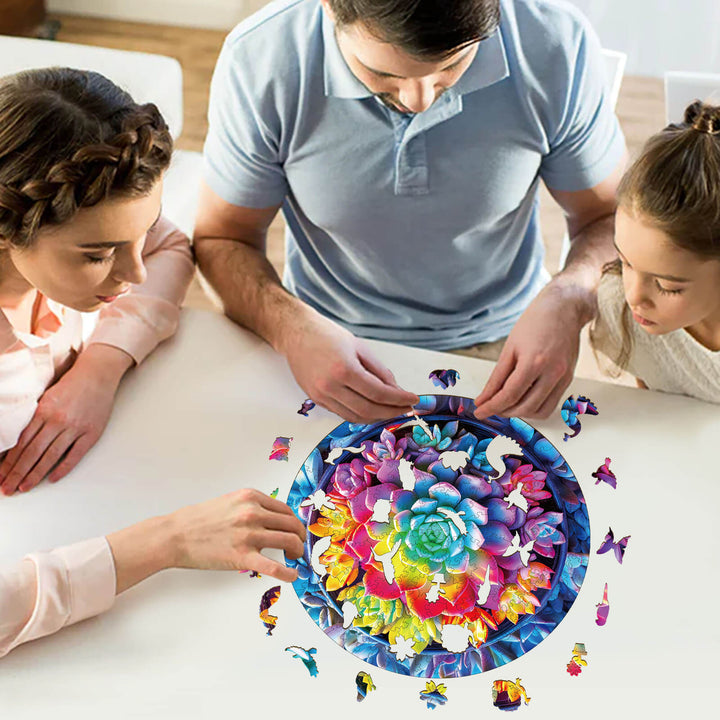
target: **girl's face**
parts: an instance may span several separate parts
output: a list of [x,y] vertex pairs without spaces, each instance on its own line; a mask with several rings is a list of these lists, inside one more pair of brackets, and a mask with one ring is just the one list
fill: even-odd
[[648,334],[661,335],[682,328],[686,329],[699,339],[710,337],[717,339],[720,332],[720,260],[707,260],[689,251],[677,247],[667,235],[656,228],[643,216],[630,213],[627,209],[619,208],[616,217],[615,243],[622,265],[623,284],[627,303],[635,320]]
[[143,283],[147,275],[141,256],[147,232],[160,216],[162,182],[159,181],[147,196],[129,199],[109,199],[89,208],[81,209],[71,221],[59,226],[42,228],[29,248],[21,249],[8,246],[7,253],[15,285],[26,285],[28,289],[35,288],[47,297],[65,306],[84,312],[95,311],[130,290],[131,285]]

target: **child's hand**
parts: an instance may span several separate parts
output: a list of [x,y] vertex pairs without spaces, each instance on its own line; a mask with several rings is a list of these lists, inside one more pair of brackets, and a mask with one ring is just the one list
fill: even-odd
[[104,345],[91,345],[78,358],[74,366],[43,394],[31,421],[20,436],[16,445],[7,452],[0,466],[0,492],[10,496],[17,490],[24,492],[33,488],[49,473],[49,482],[55,482],[71,471],[103,433],[110,416],[119,380],[134,360],[120,349]]

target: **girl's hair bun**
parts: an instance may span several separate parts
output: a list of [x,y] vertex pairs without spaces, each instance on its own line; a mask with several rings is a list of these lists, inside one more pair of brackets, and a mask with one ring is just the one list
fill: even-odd
[[713,135],[720,135],[720,106],[707,104],[698,100],[686,108],[684,119],[685,124],[697,131],[707,133]]

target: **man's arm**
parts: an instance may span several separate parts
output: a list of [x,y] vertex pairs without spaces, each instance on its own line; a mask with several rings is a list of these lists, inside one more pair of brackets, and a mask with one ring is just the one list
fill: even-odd
[[572,379],[578,355],[580,330],[595,316],[597,287],[604,264],[615,257],[613,246],[614,220],[616,205],[615,194],[627,160],[625,155],[610,176],[593,188],[575,192],[549,191],[565,212],[571,243],[571,247],[565,266],[538,295],[518,321],[510,334],[496,367],[482,392],[475,400],[478,418],[494,414],[509,416],[549,417]]
[[264,338],[276,351],[285,356],[296,380],[311,399],[348,420],[359,422],[394,416],[408,409],[419,400],[417,396],[399,388],[391,372],[376,360],[364,343],[285,290],[277,274],[265,255],[267,230],[280,207],[258,209],[234,206],[221,198],[203,183],[194,241],[199,268],[223,301],[225,313],[233,320]]

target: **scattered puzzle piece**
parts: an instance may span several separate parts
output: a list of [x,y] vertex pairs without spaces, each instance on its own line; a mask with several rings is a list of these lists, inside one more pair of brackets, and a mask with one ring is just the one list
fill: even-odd
[[595,485],[598,485],[601,481],[606,483],[614,489],[617,487],[617,478],[610,468],[611,458],[605,458],[605,462],[594,472],[591,475],[596,478]]
[[610,608],[608,598],[608,584],[605,583],[602,602],[597,605],[597,612],[596,623],[599,627],[605,625],[608,617]]
[[597,552],[597,554],[603,554],[613,550],[616,558],[619,563],[622,564],[628,542],[631,536],[625,536],[615,543],[613,531],[610,527],[609,530],[605,537],[603,542]]
[[582,414],[595,415],[599,415],[598,411],[594,403],[585,396],[579,395],[577,401],[572,395],[564,401],[561,410],[561,416],[566,425],[573,431],[572,434],[565,433],[563,437],[564,441],[577,436],[581,430],[581,424],[579,418]]
[[532,699],[528,697],[525,689],[521,683],[521,678],[516,678],[515,682],[507,680],[498,680],[494,681],[492,691],[493,701],[493,705],[503,711],[514,711],[520,706],[523,699],[526,706]]
[[445,684],[438,684],[436,685],[434,681],[426,681],[426,688],[420,692],[420,699],[425,702],[429,709],[433,709],[439,705],[441,706],[447,703],[446,688]]
[[357,697],[357,701],[360,702],[364,700],[368,693],[369,693],[377,689],[373,682],[371,677],[367,672],[361,671],[356,676]]
[[460,378],[460,375],[458,371],[453,369],[437,369],[430,372],[428,377],[436,387],[446,389],[455,385]]
[[271,635],[276,625],[278,617],[270,614],[270,608],[279,600],[281,589],[279,585],[271,588],[264,593],[261,598],[259,610],[259,616],[264,625],[267,629],[267,634]]
[[314,677],[318,675],[318,670],[316,661],[312,656],[318,651],[313,647],[306,650],[300,646],[289,646],[284,650],[291,652],[292,656],[301,660],[308,670],[311,676]]
[[313,401],[309,399],[304,400],[300,408],[296,413],[308,417],[308,413],[317,405]]
[[275,488],[270,494],[270,497],[274,499],[276,499],[278,495],[279,491],[279,488]]
[[581,672],[583,667],[588,665],[585,657],[587,654],[584,643],[575,643],[571,659],[567,666],[567,672],[573,676],[578,676]]
[[292,437],[277,436],[273,443],[272,451],[269,456],[269,460],[288,461],[288,453],[290,448],[290,444],[293,439]]

